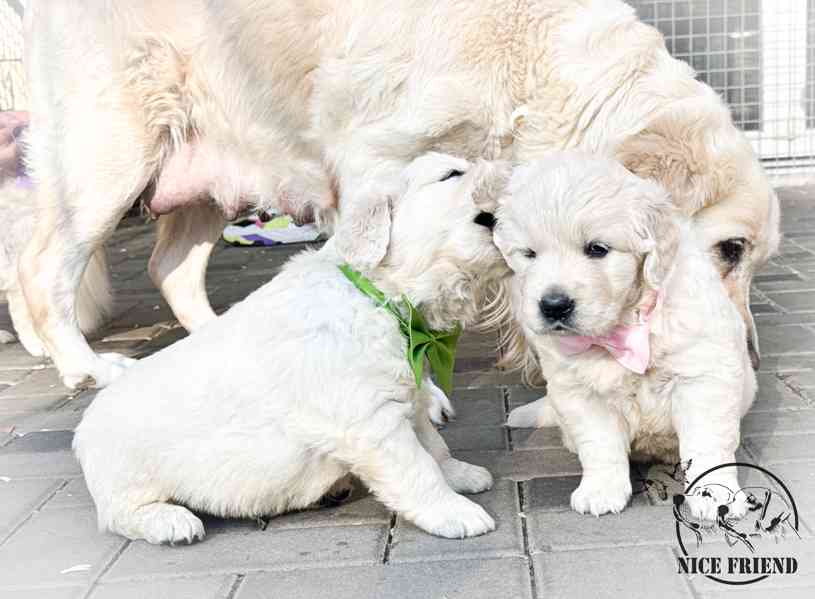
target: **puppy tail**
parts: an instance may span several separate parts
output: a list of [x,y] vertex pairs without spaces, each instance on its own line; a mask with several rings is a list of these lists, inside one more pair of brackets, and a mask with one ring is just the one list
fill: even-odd
[[94,252],[84,272],[76,298],[76,313],[79,325],[84,334],[89,335],[99,330],[103,324],[110,319],[113,309],[113,296],[110,281],[105,247],[101,246]]

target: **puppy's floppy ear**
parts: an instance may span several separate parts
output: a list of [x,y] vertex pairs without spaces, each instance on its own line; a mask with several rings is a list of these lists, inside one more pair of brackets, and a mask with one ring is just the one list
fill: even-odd
[[634,209],[637,213],[634,217],[637,233],[640,238],[645,256],[643,267],[643,277],[647,286],[653,289],[660,289],[672,267],[675,259],[680,237],[680,228],[678,214],[666,192],[654,184],[648,182],[645,196]]
[[484,212],[493,213],[497,210],[499,199],[506,191],[512,172],[512,166],[509,161],[497,160],[490,161],[479,159],[474,165],[475,177],[473,184],[473,199],[477,208]]
[[385,194],[368,193],[359,195],[347,201],[342,208],[338,225],[334,238],[335,246],[341,257],[353,267],[363,271],[372,269],[379,265],[386,255],[390,241],[391,219],[391,199]]

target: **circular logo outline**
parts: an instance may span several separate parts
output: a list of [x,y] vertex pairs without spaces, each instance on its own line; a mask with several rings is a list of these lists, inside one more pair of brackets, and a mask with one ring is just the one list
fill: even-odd
[[[784,482],[776,475],[763,467],[753,464],[737,462],[730,462],[715,466],[705,471],[696,477],[691,484],[688,485],[686,490],[691,490],[702,478],[715,471],[723,468],[732,467],[741,467],[752,468],[758,470],[779,484],[788,497],[795,517],[794,524],[794,530],[799,531],[799,516],[795,500]],[[732,581],[724,580],[712,575],[703,575],[707,578],[723,584],[739,586],[757,583],[769,577],[769,574],[765,574],[756,578],[746,581]],[[682,552],[685,557],[690,557],[682,539],[681,531],[679,522],[675,522],[676,537]]]

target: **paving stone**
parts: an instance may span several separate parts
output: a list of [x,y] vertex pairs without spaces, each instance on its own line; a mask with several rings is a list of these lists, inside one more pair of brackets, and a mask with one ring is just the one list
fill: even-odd
[[3,599],[84,599],[85,593],[85,586],[64,586],[66,587],[48,588],[43,587],[13,590],[7,589],[3,590]]
[[488,469],[495,478],[504,478],[516,481],[523,481],[541,477],[568,475],[578,475],[581,471],[580,463],[576,455],[564,450],[528,450],[524,451],[454,451],[454,456],[465,461],[479,465]]
[[[0,397],[0,417],[14,413],[44,411],[54,409],[67,399],[65,394],[55,394],[53,395],[21,396],[5,397]],[[14,391],[12,386],[8,391]]]
[[47,359],[32,356],[25,351],[19,343],[14,344],[0,345],[0,364],[2,364],[2,370],[27,370],[44,368],[49,365]]
[[94,507],[93,500],[87,487],[84,478],[80,477],[69,480],[65,486],[57,491],[42,507],[43,510],[72,508],[89,507]]
[[[122,538],[100,533],[97,528],[95,511],[89,508],[69,510],[58,510],[37,512],[0,547],[0,597],[3,588],[28,585],[35,583],[42,585],[66,585],[86,583],[101,570],[117,549],[125,543]],[[89,568],[63,573],[67,569],[86,564]]]
[[557,449],[563,447],[562,435],[559,427],[546,427],[537,429],[510,429],[510,437],[512,441],[512,447],[516,450]]
[[762,356],[770,356],[776,354],[792,354],[811,353],[815,352],[815,331],[802,326],[772,327],[759,323],[757,327],[759,333],[760,345]]
[[806,410],[748,413],[742,420],[741,428],[743,436],[763,436],[790,433],[815,433],[815,410],[811,409]]
[[808,389],[815,388],[815,371],[807,372],[795,373],[786,377],[787,382],[796,387],[804,389]]
[[70,450],[42,453],[29,453],[7,452],[5,447],[0,450],[0,477],[8,477],[12,479],[51,478],[59,477],[66,478],[71,478],[81,475],[80,466]]
[[767,588],[761,583],[756,583],[755,588],[745,587],[730,591],[724,590],[717,590],[709,592],[698,593],[695,595],[701,599],[811,599],[815,594],[815,586],[792,588],[787,587],[783,588]]
[[417,528],[400,517],[394,530],[390,553],[390,563],[442,559],[461,559],[477,557],[492,557],[519,556],[524,553],[523,541],[519,513],[519,502],[515,483],[505,480],[498,481],[493,489],[485,493],[467,496],[472,500],[485,508],[488,513],[495,519],[497,526],[496,530],[488,534],[477,537],[460,540],[445,539],[433,536]]
[[450,425],[455,427],[466,426],[504,425],[506,419],[503,395],[499,388],[487,388],[485,389],[456,390],[451,397],[451,402],[456,412],[455,421]]
[[390,524],[391,512],[371,494],[355,500],[350,500],[336,507],[317,509],[281,515],[269,521],[268,530],[280,530],[292,528],[300,528],[334,526],[363,525]]
[[20,522],[38,505],[61,485],[63,481],[59,479],[22,480],[12,480],[8,481],[0,480],[0,520],[0,539],[4,538],[11,528]]
[[644,599],[656,597],[662,599],[685,598],[690,599],[692,595],[684,580],[676,572],[676,561],[668,547],[626,547],[613,550],[592,550],[546,553],[535,555],[533,560],[537,585],[537,591],[539,599],[573,599],[577,597],[590,597],[594,599]]
[[531,388],[523,385],[513,385],[506,388],[509,396],[509,405],[510,409],[526,404],[546,396],[546,387]]
[[198,578],[180,578],[111,583],[102,584],[95,588],[88,599],[221,599],[227,596],[235,582],[235,578],[231,576],[215,576]]
[[815,293],[811,290],[805,291],[793,291],[785,293],[772,293],[767,296],[775,303],[779,305],[786,310],[790,312],[815,311]]
[[490,450],[505,449],[507,445],[505,428],[501,426],[482,427],[478,426],[460,426],[455,422],[440,431],[446,442],[451,450]]
[[3,360],[3,356],[0,352],[0,384],[7,386],[12,386],[18,384],[28,376],[31,371],[27,370],[3,370],[4,363]]
[[385,566],[348,568],[310,571],[307,578],[296,572],[248,574],[234,599],[269,599],[273,597],[299,599],[323,599],[329,595],[333,599],[430,599],[526,599],[531,597],[530,590],[529,570],[526,560],[519,558],[488,560],[463,560],[442,562],[389,564]]
[[789,461],[803,461],[813,459],[813,448],[815,448],[815,434],[787,434],[765,437],[749,437],[744,440],[744,444],[752,454],[763,463],[773,463]]
[[323,527],[264,531],[239,529],[221,534],[211,534],[202,542],[189,546],[154,546],[142,541],[132,542],[103,578],[104,582],[133,578],[172,576],[178,573],[197,574],[231,573],[235,571],[270,570],[373,564],[381,562],[388,533],[388,526],[341,526],[328,529]]
[[3,449],[3,454],[26,453],[36,453],[57,452],[70,450],[73,437],[73,433],[69,431],[55,431],[53,432],[41,432],[29,433],[18,437]]
[[527,527],[531,551],[559,551],[582,548],[597,547],[609,548],[627,545],[665,544],[676,541],[673,515],[670,506],[655,506],[631,505],[619,514],[607,514],[598,518],[591,515],[584,515],[571,511],[535,511],[527,513]]
[[780,380],[775,374],[758,374],[758,390],[756,398],[750,410],[753,413],[766,411],[785,410],[797,410],[811,407],[805,402],[787,386],[784,381]]

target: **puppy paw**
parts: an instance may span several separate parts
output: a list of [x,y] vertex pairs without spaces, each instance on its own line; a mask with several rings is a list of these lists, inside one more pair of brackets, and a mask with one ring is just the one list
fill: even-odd
[[437,425],[443,425],[455,417],[455,411],[447,395],[437,386],[432,382],[429,384],[430,398],[428,405],[428,414],[431,421]]
[[492,517],[480,506],[460,495],[455,494],[448,499],[443,500],[428,507],[416,515],[406,516],[420,528],[431,534],[445,538],[458,539],[482,535],[495,529],[495,523]]
[[511,411],[508,418],[507,425],[511,428],[537,428],[557,425],[555,414],[553,409],[549,403],[544,397],[528,404],[516,408]]
[[597,474],[590,476],[584,475],[579,486],[571,495],[571,507],[577,512],[583,514],[590,514],[597,516],[608,513],[620,513],[626,506],[632,494],[632,488],[628,472],[614,471],[607,474]]
[[464,462],[453,458],[449,458],[440,464],[446,480],[452,489],[459,493],[479,493],[490,489],[493,485],[493,478],[489,471],[482,467]]
[[168,544],[172,545],[180,543],[190,544],[204,538],[205,534],[204,527],[200,519],[187,509],[181,506],[163,503],[155,503],[143,507],[139,509],[135,518],[138,523],[132,533],[126,535],[132,538],[142,538],[153,544]]

